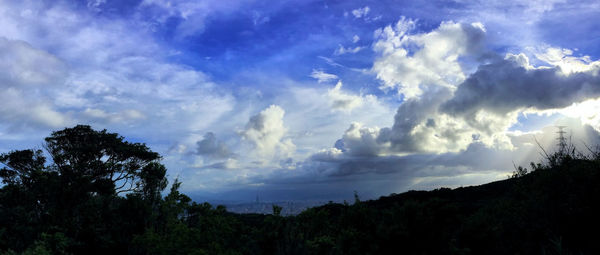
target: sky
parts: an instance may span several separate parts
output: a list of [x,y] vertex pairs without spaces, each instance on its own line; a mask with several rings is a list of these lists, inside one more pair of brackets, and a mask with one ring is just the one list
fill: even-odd
[[121,134],[127,141],[144,143],[162,155],[170,179],[183,181],[182,190],[196,200],[253,201],[257,195],[263,200],[338,200],[351,198],[355,192],[367,199],[404,191],[475,185],[508,178],[514,167],[542,160],[537,142],[548,151],[556,151],[557,125],[564,125],[570,140],[579,148],[600,144],[600,3],[596,1],[537,0],[533,1],[378,1],[244,0],[164,1],[156,0],[16,1],[0,0],[0,152],[43,147],[43,138],[57,130],[83,124]]

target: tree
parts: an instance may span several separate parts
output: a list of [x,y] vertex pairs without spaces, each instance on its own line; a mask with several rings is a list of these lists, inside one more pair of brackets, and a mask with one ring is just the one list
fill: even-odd
[[[50,137],[45,138],[47,150],[53,161],[53,166],[65,179],[69,186],[74,181],[88,180],[91,184],[92,192],[108,193],[117,192],[115,193],[128,192],[136,190],[136,181],[140,176],[144,167],[160,159],[159,154],[150,150],[145,144],[128,142],[122,137],[115,133],[109,133],[105,130],[97,131],[86,125],[77,125],[75,127],[53,132]],[[148,179],[142,183],[148,183]],[[159,177],[164,178],[164,175]]]
[[141,193],[142,197],[149,202],[153,209],[156,208],[157,204],[161,198],[161,193],[167,186],[168,182],[166,178],[166,170],[165,166],[156,162],[153,162],[143,167],[139,174],[139,180],[136,185],[138,193]]
[[[19,150],[0,154],[0,177],[5,186],[0,189],[0,240],[0,250],[9,247],[21,252],[28,247],[38,247],[34,241],[42,238],[41,233],[47,233],[52,235],[63,234],[69,240],[73,240],[71,250],[75,253],[81,253],[89,249],[110,253],[111,245],[129,243],[134,233],[141,233],[151,212],[145,208],[156,210],[161,200],[160,193],[167,185],[166,168],[158,162],[161,156],[141,143],[129,143],[116,133],[110,133],[105,130],[97,131],[86,125],[80,125],[54,132],[45,139],[46,154],[41,150]],[[126,205],[135,205],[136,217],[121,213]],[[124,226],[134,228],[126,231],[113,231]],[[129,191],[131,195],[126,198],[117,195]]]
[[18,151],[13,151],[7,154],[0,154],[0,163],[4,164],[4,167],[0,169],[0,176],[4,184],[21,184],[27,187],[30,187],[36,175],[44,171],[46,160],[41,150],[20,150]]

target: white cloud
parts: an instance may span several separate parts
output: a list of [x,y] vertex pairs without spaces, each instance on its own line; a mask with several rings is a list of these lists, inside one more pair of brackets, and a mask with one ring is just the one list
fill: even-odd
[[485,31],[482,25],[477,23],[469,24],[459,24],[451,22],[444,22],[436,29],[428,33],[409,35],[415,25],[415,21],[402,17],[394,27],[390,26],[377,30],[375,34],[377,39],[372,48],[380,55],[374,62],[372,70],[383,83],[383,88],[395,88],[407,98],[417,97],[422,94],[423,90],[433,86],[454,87],[465,79],[465,75],[459,62],[459,57],[478,54],[481,50]]
[[524,111],[525,114],[548,115],[555,114],[557,113],[570,118],[578,119],[582,124],[591,126],[600,133],[600,112],[597,110],[600,109],[600,98],[594,98],[596,99],[591,99],[580,102],[575,102],[569,106],[562,108],[553,109],[545,110],[528,110]]
[[25,129],[38,128],[59,128],[64,127],[73,123],[69,116],[59,112],[48,103],[48,101],[40,98],[34,99],[14,88],[6,88],[0,94],[0,119],[1,120],[0,128],[5,128],[12,132],[17,132]]
[[271,105],[256,115],[252,116],[246,125],[245,129],[240,134],[244,140],[249,141],[254,147],[258,156],[265,160],[269,161],[275,159],[286,158],[292,155],[296,148],[290,139],[285,137],[287,130],[283,123],[283,118],[285,111],[280,107],[276,105]]
[[[205,74],[188,66],[169,63],[169,55],[173,50],[154,42],[152,29],[135,15],[127,19],[110,19],[98,18],[95,10],[89,11],[78,9],[65,2],[47,3],[25,1],[0,4],[0,26],[7,29],[0,30],[0,56],[4,61],[0,61],[0,88],[15,87],[13,94],[21,97],[0,103],[6,105],[3,110],[15,109],[2,120],[1,128],[16,130],[26,127],[45,130],[63,127],[75,123],[86,123],[108,129],[117,130],[125,135],[130,132],[139,137],[147,137],[149,143],[160,141],[153,146],[168,146],[178,141],[190,147],[199,139],[190,135],[191,132],[204,132],[234,107],[235,99],[227,90],[219,88],[207,78]],[[166,15],[162,6],[142,5],[132,11],[145,11],[149,8],[159,8],[153,15]],[[90,8],[104,8],[102,1],[89,1]],[[9,116],[15,117],[19,121],[8,121]],[[40,114],[24,113],[28,109]],[[181,15],[177,10],[172,15]]]
[[0,90],[0,119],[2,123],[0,127],[15,132],[19,130],[33,128],[53,128],[62,127],[70,123],[69,117],[58,111],[51,103],[52,89],[60,87],[67,77],[67,71],[64,63],[55,56],[47,52],[35,48],[25,42],[17,40],[11,40],[0,37]]
[[310,76],[311,77],[317,79],[319,83],[327,82],[338,79],[338,76],[334,74],[325,73],[323,70],[314,70],[314,68]]
[[362,106],[364,101],[370,102],[378,100],[373,96],[368,94],[365,99],[360,95],[353,95],[342,91],[342,83],[343,82],[339,81],[334,88],[328,90],[327,95],[331,101],[331,109],[338,111],[349,112],[358,107]]
[[[403,155],[407,153],[436,153],[457,152],[467,149],[470,144],[477,143],[494,148],[506,150],[515,149],[506,131],[516,123],[518,114],[526,110],[536,111],[566,107],[572,103],[600,96],[600,82],[597,75],[600,65],[586,57],[576,58],[570,56],[573,52],[562,50],[553,50],[537,57],[555,67],[533,67],[525,54],[509,54],[503,59],[485,51],[485,30],[481,24],[460,24],[445,22],[432,32],[412,35],[407,34],[414,26],[414,22],[403,18],[393,28],[389,26],[376,32],[377,41],[374,46],[375,51],[382,55],[375,61],[373,69],[386,87],[396,87],[405,97],[394,118],[394,125],[389,128],[369,128],[352,125],[349,131],[353,131],[350,137],[347,131],[340,141],[345,151],[359,151],[365,155]],[[467,56],[475,59],[485,54],[486,58],[473,74],[463,73],[459,57]],[[591,124],[596,121],[596,114],[579,114]],[[578,108],[578,112],[591,112],[582,110],[594,107],[593,103],[589,102]],[[565,114],[574,112],[571,108]]]
[[357,43],[360,39],[361,38],[357,35],[354,35],[352,39],[353,44],[354,43]]
[[371,9],[367,6],[365,6],[365,7],[352,10],[351,12],[354,16],[356,18],[366,17],[370,10]]
[[65,64],[55,56],[42,50],[34,48],[26,42],[18,40],[10,40],[0,36],[0,87],[29,88],[32,86],[57,86],[62,84],[67,76],[67,70]]
[[87,108],[81,113],[86,117],[90,118],[94,121],[97,121],[107,123],[129,123],[134,122],[140,120],[146,119],[146,116],[141,112],[137,110],[132,109],[122,110],[118,112],[110,113],[100,109]]
[[355,48],[350,47],[346,48],[344,46],[340,45],[339,46],[334,52],[334,55],[341,55],[349,53],[351,53],[353,54],[358,52],[365,48],[360,46],[353,47]]
[[573,56],[573,51],[569,49],[548,47],[546,49],[540,52],[536,52],[535,55],[536,58],[545,62],[553,66],[558,66],[564,74],[569,75],[578,72],[587,72],[600,69],[600,61],[592,61],[590,56],[585,56],[577,57]]
[[290,129],[289,133],[297,147],[294,159],[300,160],[319,150],[331,146],[342,132],[347,129],[349,124],[353,122],[360,122],[367,126],[378,125],[391,125],[392,121],[389,116],[393,115],[395,106],[389,104],[381,98],[371,95],[358,93],[341,85],[334,87],[322,87],[312,88],[300,85],[296,85],[288,89],[286,93],[281,94],[276,100],[283,108],[291,110],[285,112],[286,124]]
[[[393,126],[389,128],[370,128],[355,124],[350,127],[339,142],[343,147],[344,151],[358,151],[362,154],[369,155],[403,155],[417,153],[438,153],[455,152],[466,149],[468,145],[474,142],[481,142],[489,146],[498,147],[510,147],[502,131],[509,127],[511,122],[505,122],[503,118],[492,118],[482,114],[478,120],[482,123],[492,122],[491,126],[497,129],[487,132],[472,127],[465,119],[452,117],[439,111],[440,105],[451,96],[447,89],[443,89],[434,93],[432,92],[425,94],[419,99],[415,98],[407,100],[400,105],[396,113]],[[368,144],[365,146],[361,145],[361,141]]]

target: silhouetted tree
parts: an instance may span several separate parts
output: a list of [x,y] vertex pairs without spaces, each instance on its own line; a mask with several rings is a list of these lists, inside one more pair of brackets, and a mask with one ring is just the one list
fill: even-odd
[[159,159],[159,154],[150,150],[146,145],[139,143],[129,143],[116,133],[109,133],[105,130],[97,131],[86,125],[77,125],[77,126],[52,133],[50,137],[45,138],[46,148],[52,159],[54,168],[60,173],[69,185],[74,181],[84,179],[92,184],[92,192],[108,193],[117,192],[117,193],[134,191],[136,182],[145,166]]

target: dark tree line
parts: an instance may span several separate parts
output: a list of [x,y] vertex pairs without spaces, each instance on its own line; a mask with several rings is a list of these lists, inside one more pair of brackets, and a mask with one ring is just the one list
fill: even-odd
[[166,168],[160,162],[160,156],[143,144],[127,142],[117,134],[94,130],[87,126],[81,125],[52,133],[45,141],[44,150],[18,150],[0,155],[0,177],[4,185],[0,188],[0,254],[595,254],[600,252],[597,242],[600,236],[600,154],[592,152],[586,155],[571,151],[548,155],[546,164],[532,164],[531,169],[516,168],[513,178],[480,186],[451,189],[444,188],[432,191],[413,191],[392,195],[371,201],[360,201],[357,194],[353,203],[331,204],[309,209],[297,216],[281,217],[281,207],[274,206],[272,215],[228,213],[226,207],[194,202],[179,190],[181,183],[176,180],[167,192]]

